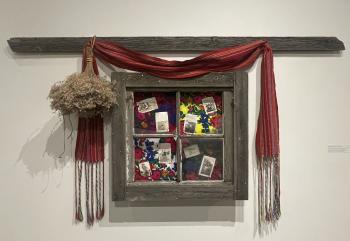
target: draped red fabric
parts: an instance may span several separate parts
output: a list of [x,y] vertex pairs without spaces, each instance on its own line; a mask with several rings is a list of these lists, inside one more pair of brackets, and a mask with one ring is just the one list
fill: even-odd
[[258,158],[279,156],[279,127],[278,110],[275,87],[275,79],[273,69],[273,54],[270,45],[265,41],[261,40],[252,42],[244,45],[225,48],[204,53],[194,58],[184,61],[166,60],[134,51],[108,41],[96,40],[93,49],[96,57],[113,65],[122,68],[146,73],[163,78],[174,79],[185,79],[200,76],[212,72],[220,72],[240,70],[250,67],[260,55],[262,55],[261,72],[261,94],[260,109],[256,139],[256,151]]
[[[101,60],[120,68],[146,73],[163,78],[181,80],[200,76],[209,73],[241,70],[250,67],[262,55],[261,70],[261,84],[260,107],[256,137],[256,153],[258,158],[259,204],[259,224],[266,223],[273,223],[279,219],[280,213],[279,142],[279,124],[278,109],[275,86],[275,82],[272,50],[268,42],[261,40],[238,46],[234,46],[204,53],[194,58],[183,61],[170,61],[155,57],[131,50],[114,43],[93,38],[85,47],[83,59],[83,71],[86,65],[86,49],[92,47],[95,56]],[[104,159],[103,140],[103,124],[102,117],[98,119],[79,119],[78,136],[76,150],[76,159],[85,161],[89,163],[98,163]],[[98,211],[95,216],[99,219],[103,217],[103,172],[102,175],[102,192],[96,190],[102,201],[97,200]],[[86,204],[92,211],[87,211],[88,222],[93,223],[93,205]],[[79,221],[82,217],[80,201],[77,204],[77,215]],[[95,73],[98,74],[98,69],[94,55],[92,61]],[[81,165],[76,167],[81,176]],[[90,179],[86,172],[87,184]],[[80,200],[80,191],[79,189],[77,196]],[[87,199],[91,198],[93,192],[91,188],[91,195]],[[80,176],[78,179],[80,184]]]

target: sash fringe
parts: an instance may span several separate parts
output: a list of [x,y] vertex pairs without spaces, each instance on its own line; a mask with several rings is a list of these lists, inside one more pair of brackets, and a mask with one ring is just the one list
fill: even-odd
[[280,204],[280,160],[278,155],[274,157],[267,157],[261,158],[258,162],[258,192],[259,214],[259,226],[261,229],[263,225],[270,224],[276,224],[276,223],[281,215]]
[[85,177],[85,191],[86,199],[85,203],[86,207],[86,219],[88,226],[92,226],[95,220],[101,220],[104,215],[104,163],[101,161],[93,163],[89,162],[85,162],[80,160],[76,160],[75,165],[75,218],[76,222],[82,222],[84,219],[82,210],[81,197],[81,186],[82,174],[84,171]]
[[85,184],[85,190],[86,222],[88,226],[92,226],[95,221],[101,220],[104,216],[104,150],[103,119],[98,116],[96,117],[86,118],[80,117],[78,125],[78,133],[75,154],[75,218],[77,222],[81,222],[84,220],[81,201],[82,197],[81,192],[83,174],[84,172]]

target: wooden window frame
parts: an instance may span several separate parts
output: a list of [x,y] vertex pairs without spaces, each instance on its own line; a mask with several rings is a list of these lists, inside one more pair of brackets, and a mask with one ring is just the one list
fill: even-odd
[[[111,76],[113,87],[118,97],[117,103],[112,112],[112,155],[111,160],[112,176],[111,181],[112,201],[126,201],[131,202],[173,200],[248,200],[248,194],[248,77],[246,72],[211,73],[201,77],[184,80],[172,80],[160,78],[141,73],[119,72],[113,72]],[[132,95],[130,93],[136,91],[223,91],[225,140],[224,145],[224,182],[209,182],[205,181],[195,182],[132,182],[127,178],[131,176],[127,163],[134,161],[131,149],[133,145],[132,137],[133,117]],[[182,172],[180,167],[177,172]]]

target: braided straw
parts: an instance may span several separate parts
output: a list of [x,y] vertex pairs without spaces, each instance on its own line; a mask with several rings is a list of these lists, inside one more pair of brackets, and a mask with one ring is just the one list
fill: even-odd
[[96,76],[96,75],[94,71],[93,64],[94,60],[93,49],[91,46],[86,46],[84,50],[85,54],[85,58],[86,66],[84,72],[85,73],[86,73],[90,76]]

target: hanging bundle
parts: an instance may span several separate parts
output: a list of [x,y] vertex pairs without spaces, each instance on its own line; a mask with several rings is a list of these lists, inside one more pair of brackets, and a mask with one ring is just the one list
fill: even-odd
[[51,88],[49,96],[52,109],[59,111],[62,115],[73,113],[79,113],[78,131],[76,143],[75,156],[75,219],[80,222],[83,221],[81,194],[82,179],[84,174],[85,178],[86,208],[86,220],[88,225],[93,225],[95,219],[99,220],[103,218],[104,214],[104,145],[103,118],[103,113],[108,112],[116,102],[116,97],[114,93],[110,82],[98,76],[98,70],[95,57],[94,58],[92,50],[94,43],[94,39],[84,47],[82,68],[84,72],[70,75],[65,81],[56,84]]

